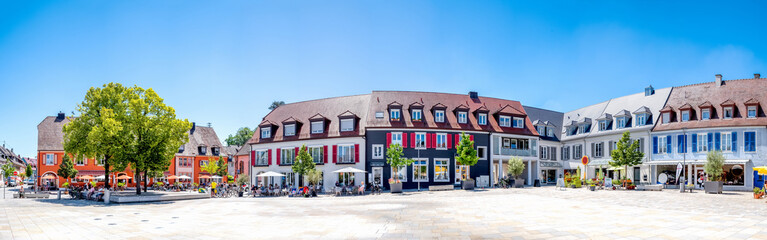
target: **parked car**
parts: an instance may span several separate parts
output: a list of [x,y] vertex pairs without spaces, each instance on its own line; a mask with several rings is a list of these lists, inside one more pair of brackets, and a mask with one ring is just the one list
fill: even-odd
[[23,182],[27,185],[34,185],[34,182],[35,180],[31,178],[29,179],[27,179]]
[[12,179],[10,179],[7,181],[8,187],[14,187],[18,185],[16,184],[18,184],[16,179],[10,178]]

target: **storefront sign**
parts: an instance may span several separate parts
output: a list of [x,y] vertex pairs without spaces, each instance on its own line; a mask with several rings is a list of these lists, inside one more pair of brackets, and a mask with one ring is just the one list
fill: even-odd
[[584,155],[581,160],[583,165],[588,165],[589,161],[589,160],[588,156]]
[[558,162],[547,162],[541,161],[540,163],[540,167],[546,167],[557,168],[561,168],[562,166],[562,164]]
[[386,164],[383,162],[370,162],[370,166],[373,167],[382,167]]
[[679,179],[680,175],[683,169],[683,165],[680,163],[678,163],[676,170],[676,179],[680,180]]

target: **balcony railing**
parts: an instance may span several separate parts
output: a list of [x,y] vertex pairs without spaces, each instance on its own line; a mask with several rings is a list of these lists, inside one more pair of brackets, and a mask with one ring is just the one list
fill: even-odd
[[500,151],[501,155],[510,156],[531,156],[531,150],[529,149],[515,149],[505,148],[501,148]]

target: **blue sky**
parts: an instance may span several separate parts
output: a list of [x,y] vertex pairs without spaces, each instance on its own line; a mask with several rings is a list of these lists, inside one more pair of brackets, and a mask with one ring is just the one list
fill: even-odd
[[539,3],[534,1],[183,1],[2,1],[0,5],[0,99],[4,115],[0,119],[0,141],[25,156],[35,156],[37,142],[37,124],[46,116],[72,112],[90,87],[115,82],[155,89],[177,112],[178,116],[201,124],[212,123],[222,140],[241,126],[254,127],[266,113],[271,100],[291,102],[327,97],[368,93],[372,90],[407,90],[464,93],[474,89],[479,95],[519,100],[525,105],[568,111],[618,96],[639,92],[650,83],[657,88],[711,81],[718,72],[726,79],[749,78],[756,72],[767,74],[767,21],[763,16],[767,3],[763,1],[742,1],[740,5],[695,1],[571,1]]

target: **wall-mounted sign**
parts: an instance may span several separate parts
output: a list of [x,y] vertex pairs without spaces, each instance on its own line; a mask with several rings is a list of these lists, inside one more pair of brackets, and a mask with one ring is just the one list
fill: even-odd
[[370,162],[370,166],[373,167],[382,167],[386,164],[383,162]]
[[550,162],[540,161],[540,167],[550,167],[559,168],[563,167],[561,163],[557,162]]

